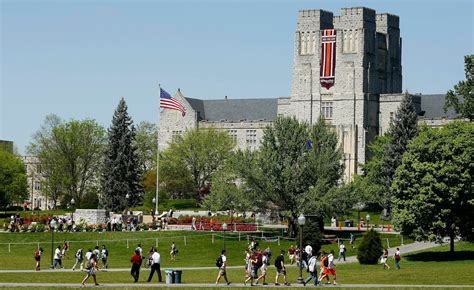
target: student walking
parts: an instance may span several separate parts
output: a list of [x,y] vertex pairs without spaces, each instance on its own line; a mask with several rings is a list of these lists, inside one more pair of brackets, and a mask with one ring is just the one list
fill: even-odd
[[343,241],[341,241],[339,248],[339,250],[338,263],[341,259],[342,256],[344,262],[345,260],[346,262],[346,248]]
[[292,244],[288,250],[288,254],[290,265],[292,265],[295,261],[295,249],[293,245]]
[[102,245],[101,255],[102,265],[103,263],[102,268],[103,268],[107,269],[108,267],[108,262],[107,264],[108,258],[108,254],[109,256],[108,250],[107,250],[105,245]]
[[328,256],[328,266],[326,269],[325,274],[326,274],[328,278],[328,283],[329,281],[329,275],[332,275],[333,277],[333,284],[336,285],[336,273],[334,261],[334,250],[331,250],[329,255]]
[[56,269],[56,267],[59,263],[59,266],[62,268],[60,269],[64,269],[63,265],[62,264],[62,259],[61,248],[62,247],[58,246],[55,251],[54,256],[54,260],[53,269]]
[[314,286],[317,286],[318,279],[317,272],[317,261],[316,256],[311,256],[308,261],[308,270],[310,274],[309,275],[305,280],[303,283],[304,286],[313,279],[314,283]]
[[44,249],[40,248],[36,250],[34,255],[36,263],[35,271],[36,269],[36,271],[40,271],[40,266],[41,256],[43,252],[43,250]]
[[266,251],[263,253],[261,271],[261,275],[257,278],[256,283],[257,285],[260,279],[264,280],[263,281],[263,285],[268,285],[268,283],[266,283],[266,274],[269,263],[269,252]]
[[91,253],[90,258],[86,263],[87,274],[85,278],[83,279],[82,284],[84,286],[86,281],[92,276],[95,284],[96,286],[100,284],[97,283],[96,276],[96,271],[98,271],[97,262],[97,258],[93,253],[92,255]]
[[[80,265],[80,271],[84,270],[83,269],[83,249],[81,246],[76,253],[75,255],[76,261],[72,268],[73,271],[75,271],[76,266]],[[90,256],[89,257],[90,259]]]
[[394,255],[395,265],[396,269],[400,269],[400,261],[401,259],[400,252],[399,248],[396,248],[396,251]]
[[170,256],[171,260],[176,260],[176,255],[178,252],[178,250],[176,246],[174,241],[173,241],[171,246],[170,249]]
[[383,264],[383,268],[386,269],[390,269],[390,266],[387,264],[388,260],[388,252],[387,248],[385,248],[381,259],[381,263]]
[[320,273],[318,279],[318,284],[321,284],[323,279],[325,278],[327,279],[327,283],[325,284],[330,284],[329,280],[329,276],[327,274],[327,270],[326,270],[329,265],[328,260],[328,256],[327,256],[325,251],[322,251],[321,254],[320,269]]
[[196,231],[196,219],[193,215],[192,220],[192,230],[195,231]]
[[148,278],[147,282],[151,282],[152,278],[153,278],[154,272],[157,272],[158,280],[160,282],[162,282],[162,278],[160,266],[161,259],[160,255],[155,247],[153,247],[153,253],[151,257],[152,259],[152,263],[149,277]]
[[100,253],[99,246],[95,246],[94,251],[93,249],[93,254],[95,257],[95,258],[97,262],[100,258]]
[[134,283],[138,282],[140,272],[140,268],[142,264],[142,258],[139,251],[137,250],[135,250],[135,255],[132,256],[130,262],[132,263],[131,272],[130,272],[132,277],[134,278]]
[[216,265],[219,269],[217,278],[215,283],[218,285],[221,278],[222,277],[224,277],[225,280],[228,286],[229,284],[230,286],[231,282],[229,282],[226,274],[226,268],[227,264],[226,251],[222,249],[221,254],[217,259],[216,261]]
[[281,250],[281,252],[279,256],[275,259],[275,266],[277,270],[276,276],[275,279],[275,285],[280,285],[278,282],[279,276],[282,275],[283,277],[284,285],[288,286],[286,275],[286,269],[284,263],[284,259],[285,251],[283,250]]

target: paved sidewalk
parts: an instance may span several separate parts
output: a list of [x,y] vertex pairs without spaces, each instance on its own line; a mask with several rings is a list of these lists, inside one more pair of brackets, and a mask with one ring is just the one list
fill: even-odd
[[[246,287],[243,283],[232,283],[231,285],[219,284],[220,285],[212,284],[152,284],[148,283],[112,284],[100,284],[99,286],[95,286],[92,284],[87,284],[83,286],[79,283],[4,283],[0,283],[0,287],[47,287],[70,288],[96,288],[100,287],[111,288],[121,288],[125,287],[130,288],[155,287],[185,288],[201,288],[205,287],[208,288],[212,287],[219,288],[224,288],[245,287],[251,288],[248,284]],[[378,289],[383,288],[430,288],[428,289],[437,288],[459,288],[472,289],[474,285],[404,285],[396,284],[392,285],[388,284],[340,284],[336,285],[324,285],[317,288],[337,288],[341,287],[360,288],[374,288]],[[303,284],[292,284],[289,286],[276,286],[273,284],[265,286],[261,285],[251,287],[254,288],[278,288],[282,289],[295,287],[304,288]],[[312,287],[308,286],[308,288],[316,288]]]

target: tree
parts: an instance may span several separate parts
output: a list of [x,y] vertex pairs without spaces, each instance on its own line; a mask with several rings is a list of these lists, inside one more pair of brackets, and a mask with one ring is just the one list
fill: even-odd
[[25,167],[20,158],[0,148],[0,208],[4,208],[15,203],[19,204],[28,197],[26,172]]
[[155,168],[156,170],[157,144],[157,128],[155,124],[143,121],[138,124],[134,141],[134,144],[136,148],[136,153],[140,167],[140,172],[146,172]]
[[358,259],[360,264],[377,264],[378,260],[383,253],[383,249],[381,239],[379,234],[372,229],[365,233],[363,237],[360,245],[358,249],[357,259]]
[[68,204],[73,197],[77,207],[81,206],[84,194],[88,187],[93,186],[97,178],[96,174],[100,164],[105,137],[105,131],[96,121],[88,119],[84,120],[72,120],[68,122],[64,122],[56,116],[51,115],[46,117],[45,121],[41,128],[34,135],[33,140],[28,149],[29,152],[37,156],[42,166],[42,170],[45,181],[45,191],[50,196],[62,197],[63,204]]
[[444,108],[445,112],[450,108],[454,108],[455,112],[461,115],[461,117],[466,118],[473,122],[474,118],[474,55],[468,55],[464,57],[465,67],[465,72],[466,80],[458,82],[458,84],[454,86],[454,89],[447,92]]
[[417,117],[412,96],[408,94],[406,94],[402,102],[395,115],[395,117],[386,134],[390,138],[390,142],[386,148],[382,161],[380,172],[385,184],[386,191],[383,200],[383,204],[386,211],[385,216],[386,218],[390,218],[391,214],[391,197],[392,193],[390,189],[397,168],[401,163],[403,154],[405,153],[408,143],[418,134]]
[[325,123],[322,119],[313,127],[299,121],[294,118],[280,117],[270,126],[265,129],[260,151],[254,152],[239,152],[237,158],[239,162],[236,166],[239,175],[251,191],[248,195],[261,211],[270,210],[277,211],[288,218],[290,236],[295,237],[297,228],[296,221],[299,213],[308,213],[322,215],[321,207],[315,200],[326,193],[329,189],[336,185],[342,174],[341,152],[337,144],[337,137]]
[[[164,151],[160,160],[160,171],[163,162],[164,175],[179,177],[177,178],[185,184],[191,177],[194,193],[195,192],[197,202],[201,202],[204,197],[201,193],[210,187],[213,174],[223,166],[225,160],[229,157],[234,146],[233,142],[229,135],[224,131],[219,131],[211,128],[198,130],[196,129],[187,130],[183,136],[177,136],[166,151]],[[164,178],[160,180],[160,188],[163,181],[165,187],[176,180],[172,178]]]
[[139,165],[135,144],[135,128],[132,120],[127,111],[126,101],[122,98],[119,103],[113,117],[111,126],[108,130],[108,141],[105,152],[105,159],[102,168],[101,184],[103,195],[101,199],[101,203],[107,210],[117,212],[123,211],[127,207],[135,206],[140,203],[143,197],[143,189],[140,183],[142,175]]
[[401,227],[401,232],[419,240],[434,240],[441,241],[446,235],[451,238],[450,254],[454,254],[454,239],[458,234],[466,239],[473,240],[472,228],[474,228],[474,201],[473,184],[474,164],[473,160],[474,152],[474,123],[454,122],[441,129],[434,129],[424,128],[420,134],[409,146],[401,165],[397,170],[395,179],[392,188],[393,192],[394,218],[395,224]]

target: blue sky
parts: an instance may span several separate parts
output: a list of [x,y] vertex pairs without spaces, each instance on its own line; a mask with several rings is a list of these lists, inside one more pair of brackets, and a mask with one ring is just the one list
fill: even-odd
[[286,96],[290,95],[293,52],[293,40],[298,9],[323,9],[332,11],[338,16],[342,7],[367,6],[381,13],[385,12],[400,15],[403,44],[403,88],[415,93],[444,93],[464,77],[463,56],[473,53],[473,1],[224,1],[25,1],[0,0],[1,19],[0,60],[0,138],[14,141],[20,153],[24,153],[33,133],[38,129],[47,114],[54,113],[65,119],[93,118],[107,128],[120,98],[124,96],[134,122],[146,121],[155,122],[157,118],[158,84],[173,94],[179,87],[186,97],[213,99],[222,98],[226,95],[233,98],[270,97]]

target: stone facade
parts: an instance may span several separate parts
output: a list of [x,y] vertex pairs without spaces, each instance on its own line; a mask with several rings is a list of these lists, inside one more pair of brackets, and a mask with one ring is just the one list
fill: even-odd
[[37,209],[46,210],[51,208],[52,204],[50,200],[49,201],[47,197],[42,191],[42,182],[44,178],[39,160],[36,156],[24,156],[22,157],[25,167],[27,176],[27,180],[29,196],[29,203],[33,205],[33,209]]
[[[402,92],[402,40],[400,36],[399,17],[391,14],[377,14],[375,10],[363,7],[341,8],[341,16],[334,16],[332,12],[321,10],[303,10],[298,12],[298,21],[294,38],[293,64],[291,96],[276,98],[276,110],[258,111],[263,105],[257,105],[243,111],[241,102],[246,100],[234,100],[237,105],[234,111],[222,110],[232,104],[226,104],[227,100],[202,100],[185,98],[178,89],[175,97],[190,111],[184,118],[179,111],[164,110],[161,114],[160,133],[160,148],[165,148],[174,134],[182,134],[187,128],[207,128],[212,127],[228,131],[234,139],[238,148],[258,148],[264,129],[278,116],[294,116],[298,119],[312,124],[322,117],[335,128],[344,154],[345,180],[351,180],[354,173],[360,173],[359,164],[365,163],[368,157],[367,145],[378,135],[386,131],[404,96]],[[323,29],[334,29],[336,33],[335,68],[335,78],[334,85],[328,89],[320,86],[321,37]],[[444,95],[433,95],[425,97],[418,95],[409,95],[413,97],[417,112],[422,117],[426,110],[428,118],[423,123],[436,125],[443,123],[435,120],[441,115],[440,108],[444,102]],[[213,108],[228,114],[221,114],[219,118],[207,119],[203,102],[214,103]],[[249,133],[256,135],[256,144],[249,140]],[[248,110],[257,112],[250,115]],[[257,100],[247,100],[250,103]],[[264,106],[274,108],[269,104]]]
[[107,221],[107,213],[105,209],[76,209],[73,218],[76,223],[80,223],[82,220],[87,224],[105,224]]

